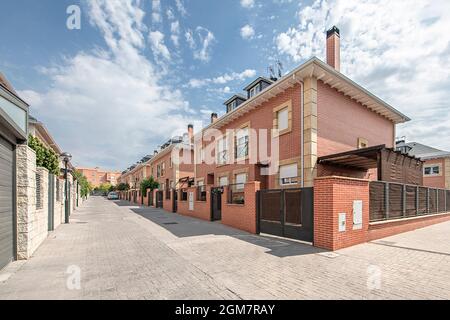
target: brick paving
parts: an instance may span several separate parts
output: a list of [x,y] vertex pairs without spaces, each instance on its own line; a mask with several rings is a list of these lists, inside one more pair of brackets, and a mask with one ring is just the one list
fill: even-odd
[[[125,202],[109,202],[101,198],[91,198],[72,218],[71,225],[63,225],[50,235],[31,260],[24,262],[14,262],[0,273],[0,299],[414,299],[450,299],[450,222],[444,223],[404,234],[338,251],[334,255],[297,242],[263,236],[256,236],[215,223],[206,222],[151,208],[134,207]],[[81,272],[80,290],[69,290],[66,283],[69,276],[66,272],[69,266],[78,266]]]

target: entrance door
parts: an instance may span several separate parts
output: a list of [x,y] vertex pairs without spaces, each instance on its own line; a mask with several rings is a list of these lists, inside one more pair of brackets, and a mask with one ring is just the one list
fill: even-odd
[[220,221],[222,218],[221,210],[222,204],[222,195],[223,189],[221,188],[213,188],[211,191],[211,203],[212,217],[212,221]]
[[14,257],[14,218],[13,207],[14,203],[13,194],[13,175],[14,171],[13,162],[13,146],[9,143],[0,137],[0,269],[2,268],[12,261]]
[[272,234],[277,236],[295,239],[309,242],[313,242],[313,188],[303,188],[299,189],[273,190],[262,190],[258,192],[259,206],[258,205],[259,227],[260,233]]
[[164,192],[162,191],[158,191],[156,194],[156,208],[163,208],[163,200]]
[[173,190],[173,213],[176,213],[178,209],[178,192],[177,190]]

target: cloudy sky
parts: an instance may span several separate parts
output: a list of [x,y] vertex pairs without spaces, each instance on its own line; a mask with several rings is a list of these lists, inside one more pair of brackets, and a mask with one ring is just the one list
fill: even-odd
[[[211,112],[224,113],[223,102],[259,75],[267,76],[269,66],[280,60],[286,73],[312,56],[325,59],[325,30],[336,24],[342,31],[342,72],[413,119],[410,123],[399,127],[398,135],[450,151],[450,0],[329,0],[307,1],[283,0],[69,0],[3,0],[0,15],[0,68],[24,99],[31,103],[31,113],[45,123],[62,148],[73,153],[75,165],[92,166],[123,170],[153,150],[170,137],[184,133],[188,123],[195,122],[197,129],[208,122]],[[66,27],[67,7],[75,4],[81,8],[81,30],[70,30]]]

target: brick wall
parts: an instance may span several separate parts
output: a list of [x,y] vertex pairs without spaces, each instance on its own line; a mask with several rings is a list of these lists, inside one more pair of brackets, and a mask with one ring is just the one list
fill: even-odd
[[394,221],[376,223],[370,224],[367,236],[367,241],[371,241],[391,236],[397,234],[412,231],[417,229],[422,228],[435,224],[441,223],[450,220],[450,213],[442,214],[415,218],[405,219]]
[[227,204],[228,194],[228,187],[224,187],[224,193],[222,196],[222,223],[231,227],[246,231],[255,234],[257,233],[257,209],[256,194],[260,189],[260,182],[250,182],[245,185],[244,194],[245,192],[245,205],[231,204]]
[[428,160],[424,162],[424,167],[431,165],[439,165],[440,167],[440,175],[436,176],[424,176],[423,182],[424,186],[435,188],[446,188],[446,182],[445,178],[446,168],[446,163],[445,159],[436,159],[432,160]]
[[179,193],[178,198],[178,208],[177,213],[187,216],[207,221],[211,221],[211,186],[206,186],[206,194],[207,192],[206,199],[208,201],[197,201],[197,188],[188,188],[188,200],[189,200],[189,192],[194,192],[194,211],[189,210],[189,201],[184,202],[180,201],[181,197],[181,192]]
[[[325,177],[316,179],[314,185],[314,246],[330,250],[336,250],[347,247],[366,242],[367,232],[369,225],[369,181],[367,180],[339,177]],[[363,200],[363,223],[360,229],[354,229],[353,218],[353,202],[356,200]],[[339,232],[339,214],[346,213],[346,232]]]

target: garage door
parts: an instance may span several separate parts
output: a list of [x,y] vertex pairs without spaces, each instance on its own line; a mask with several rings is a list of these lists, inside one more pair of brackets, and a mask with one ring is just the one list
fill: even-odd
[[13,221],[13,148],[9,143],[0,137],[0,269],[13,260],[14,251],[13,248],[14,244]]

